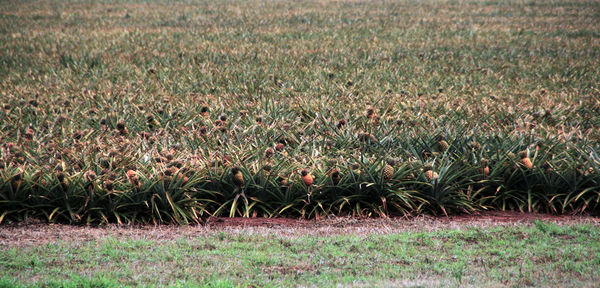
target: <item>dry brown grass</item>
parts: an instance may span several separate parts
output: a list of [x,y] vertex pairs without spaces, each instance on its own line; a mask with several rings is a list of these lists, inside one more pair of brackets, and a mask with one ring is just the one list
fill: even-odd
[[384,235],[408,231],[421,232],[428,232],[444,230],[460,230],[468,227],[525,226],[531,226],[537,220],[554,223],[561,225],[588,224],[595,226],[600,226],[600,218],[588,216],[563,216],[529,213],[507,212],[487,212],[474,215],[443,217],[422,216],[411,218],[367,218],[333,217],[328,219],[314,220],[279,218],[210,218],[206,225],[160,225],[156,226],[140,225],[111,225],[98,227],[35,223],[0,226],[0,247],[6,247],[38,246],[59,241],[68,242],[80,242],[95,241],[105,238],[114,238],[124,240],[133,240],[140,239],[156,241],[172,241],[183,238],[206,237],[221,232],[236,235],[241,233],[245,234],[289,238],[289,237],[310,236],[355,235],[359,236]]

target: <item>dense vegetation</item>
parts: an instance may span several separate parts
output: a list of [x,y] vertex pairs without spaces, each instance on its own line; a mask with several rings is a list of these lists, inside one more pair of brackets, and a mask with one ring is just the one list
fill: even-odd
[[558,1],[233,1],[169,2],[157,1],[1,1],[0,7],[0,222],[33,217],[70,223],[143,222],[193,223],[208,215],[320,217],[327,214],[380,215],[448,214],[488,209],[508,209],[557,213],[600,213],[600,92],[597,87],[600,79],[600,5],[594,0]]

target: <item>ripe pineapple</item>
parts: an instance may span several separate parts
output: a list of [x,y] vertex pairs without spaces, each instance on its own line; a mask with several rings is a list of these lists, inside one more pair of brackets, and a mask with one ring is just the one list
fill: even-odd
[[490,173],[490,169],[488,165],[488,160],[484,158],[481,162],[482,164],[482,168],[481,166],[480,170],[481,173],[484,177],[489,175]]
[[519,162],[522,166],[528,169],[531,169],[533,166],[533,164],[531,160],[528,156],[528,152],[526,151],[521,151],[519,154],[521,159]]
[[288,181],[287,178],[285,178],[281,176],[278,177],[278,178],[281,185],[281,186],[286,187],[288,185]]
[[137,186],[139,185],[139,179],[136,171],[129,169],[126,173],[126,175],[129,181],[132,185]]
[[232,181],[236,186],[238,188],[242,187],[244,183],[244,180],[243,175],[239,167],[236,166],[231,169],[232,177]]
[[277,143],[275,147],[275,150],[279,152],[283,151],[283,150],[285,147],[286,146],[282,143]]
[[588,167],[583,174],[585,175],[583,176],[588,176],[592,174],[594,174],[594,172],[595,172],[593,167]]
[[308,188],[307,199],[310,204],[312,192],[311,187],[313,183],[313,177],[310,175],[308,170],[307,169],[303,169],[301,172],[301,176],[302,180],[307,187]]
[[309,187],[313,184],[313,177],[310,175],[308,170],[307,169],[303,169],[301,172],[302,179],[305,185]]
[[353,165],[352,163],[352,170],[357,174],[361,174],[360,165],[358,163],[354,163]]
[[367,114],[367,118],[371,119],[376,116],[375,111],[373,108],[369,108],[367,111],[366,116]]
[[207,106],[203,106],[200,111],[202,116],[208,116],[209,114],[209,107]]
[[577,172],[577,175],[578,177],[583,176],[589,176],[593,174],[594,174],[594,167],[591,167],[591,166],[586,169],[583,165],[579,165],[575,171]]
[[107,180],[104,180],[103,184],[104,188],[108,191],[112,191],[112,190],[114,186],[114,182],[109,179],[105,179]]
[[433,167],[430,165],[426,165],[424,168],[425,175],[429,181],[436,180],[438,177],[439,176],[437,172],[433,171]]
[[169,168],[164,171],[164,175],[168,177],[166,178],[170,178],[170,177],[177,174],[179,169],[177,167],[173,166]]
[[265,158],[268,158],[274,155],[274,152],[272,148],[267,148],[265,151]]

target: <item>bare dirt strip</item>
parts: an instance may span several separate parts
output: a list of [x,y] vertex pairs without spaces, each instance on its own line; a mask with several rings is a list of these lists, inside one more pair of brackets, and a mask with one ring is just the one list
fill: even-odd
[[556,223],[560,225],[581,224],[600,225],[600,217],[580,215],[574,216],[511,212],[485,212],[476,214],[444,217],[421,216],[410,218],[369,218],[337,217],[315,220],[280,218],[223,218],[215,217],[211,218],[203,225],[190,225],[186,226],[174,225],[126,225],[88,226],[36,223],[6,224],[0,225],[0,248],[47,244],[62,241],[91,241],[103,238],[110,237],[121,239],[144,239],[158,241],[168,241],[184,238],[190,238],[206,236],[221,232],[271,235],[275,237],[321,236],[350,234],[361,235],[377,235],[395,233],[406,231],[424,231],[461,229],[472,227],[514,226],[533,225],[534,221],[539,220]]

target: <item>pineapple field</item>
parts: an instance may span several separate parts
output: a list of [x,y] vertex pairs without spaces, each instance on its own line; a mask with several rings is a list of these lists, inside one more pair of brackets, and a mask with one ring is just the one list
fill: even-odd
[[0,223],[39,219],[43,221],[76,224],[139,223],[202,223],[208,216],[323,218],[330,215],[372,217],[463,214],[489,210],[536,212],[556,214],[600,214],[600,2],[593,0],[498,0],[298,1],[276,0],[159,1],[11,0],[0,2]]

